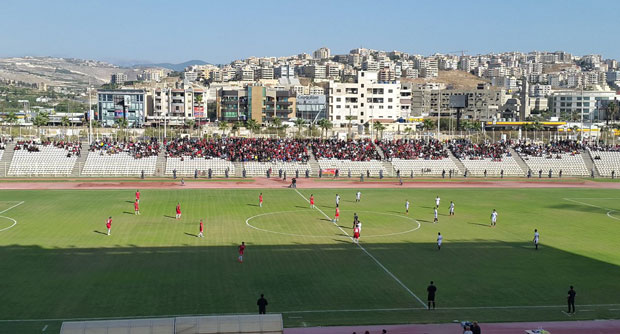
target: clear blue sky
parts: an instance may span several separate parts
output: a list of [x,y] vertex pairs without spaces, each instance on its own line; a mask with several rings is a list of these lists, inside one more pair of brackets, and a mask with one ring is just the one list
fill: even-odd
[[469,54],[509,51],[547,51],[564,50],[579,55],[595,53],[607,58],[620,59],[620,45],[618,41],[620,0],[607,0],[588,2],[561,0],[478,1],[474,0],[414,1],[365,0],[349,1],[327,0],[299,1],[239,0],[233,1],[165,0],[80,0],[3,0],[0,6],[0,56],[60,56],[115,61],[179,62],[198,59],[213,63],[224,63],[251,56],[283,56],[312,51],[322,46],[328,46],[335,55],[360,46],[385,50],[399,50],[423,55],[469,49]]

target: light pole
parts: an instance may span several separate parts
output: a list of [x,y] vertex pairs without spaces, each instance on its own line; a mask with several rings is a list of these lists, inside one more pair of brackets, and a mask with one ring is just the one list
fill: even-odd
[[90,79],[89,81],[89,85],[88,89],[89,93],[89,134],[88,139],[89,145],[92,144],[92,119],[93,115],[92,104],[92,98],[91,96],[92,88],[90,84]]

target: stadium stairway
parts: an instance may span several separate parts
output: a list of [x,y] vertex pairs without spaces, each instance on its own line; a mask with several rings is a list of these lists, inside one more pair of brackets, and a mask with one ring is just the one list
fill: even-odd
[[165,176],[166,164],[166,156],[165,149],[161,149],[163,150],[158,153],[155,170],[155,176],[160,177],[161,177]]
[[90,146],[88,142],[81,142],[81,149],[80,153],[81,153],[80,157],[78,157],[71,173],[71,177],[79,177],[81,174],[88,156],[90,152],[89,147]]
[[594,163],[593,160],[590,150],[587,149],[583,151],[581,155],[588,170],[589,171],[595,170],[594,171],[594,176],[597,177],[601,177],[601,175],[598,170],[598,169]]
[[309,164],[311,168],[310,173],[311,176],[318,176],[319,170],[320,170],[320,166],[316,158],[313,153],[312,149],[309,146],[308,149],[309,157],[308,164]]
[[459,173],[460,175],[464,175],[466,168],[462,162],[457,158],[456,158],[450,150],[447,150],[449,157],[457,167],[459,169]]
[[527,175],[529,168],[528,166],[519,154],[511,147],[508,148],[510,153],[513,157],[523,172],[524,175]]
[[375,147],[375,148],[380,156],[382,160],[385,160],[385,156],[383,151],[373,140],[372,143]]
[[13,159],[15,144],[14,142],[9,142],[11,143],[7,143],[4,152],[2,156],[2,159],[0,159],[0,176],[6,177],[12,160]]
[[244,167],[242,162],[233,162],[233,165],[235,169],[234,176],[235,177],[243,177],[243,171]]

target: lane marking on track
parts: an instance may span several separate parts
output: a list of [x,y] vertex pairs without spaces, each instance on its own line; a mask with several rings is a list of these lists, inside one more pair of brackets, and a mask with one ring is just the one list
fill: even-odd
[[[0,319],[0,323],[11,322],[34,322],[57,321],[78,321],[101,320],[136,319],[148,319],[157,318],[180,317],[203,316],[232,315],[253,315],[256,313],[213,313],[211,314],[173,314],[163,315],[141,316],[98,317],[88,318],[62,318],[40,319]],[[413,307],[409,308],[386,308],[364,309],[339,309],[317,310],[283,311],[279,311],[275,310],[274,312],[286,314],[321,313],[331,313],[338,312],[342,313],[357,312],[411,311],[421,311],[428,312],[426,308],[418,307]],[[533,309],[556,308],[563,308],[567,306],[563,304],[561,305],[533,305],[511,306],[484,306],[462,307],[446,307],[435,309],[436,313],[445,310],[449,311],[456,310],[473,310],[496,309]],[[613,307],[620,306],[620,304],[588,304],[579,306],[583,307]],[[610,310],[620,310],[620,308],[607,309]]]
[[[17,221],[15,219],[8,217],[4,216],[0,216],[0,218],[3,218],[11,221],[14,223],[10,226],[2,229],[0,229],[0,232],[7,230],[17,225]],[[24,201],[22,201],[4,210],[0,211],[0,214],[2,214],[26,202]]]
[[[392,273],[380,262],[369,252],[360,244],[356,243],[357,246],[365,253],[382,269],[391,277],[412,296],[421,304],[427,309],[427,305],[414,293],[399,279]],[[333,224],[345,235],[353,242],[353,238],[343,229],[336,223],[332,221]],[[332,219],[315,204],[315,209],[319,211],[324,216],[331,221]],[[303,198],[303,199],[309,203],[308,199],[296,189],[294,189],[297,194]]]

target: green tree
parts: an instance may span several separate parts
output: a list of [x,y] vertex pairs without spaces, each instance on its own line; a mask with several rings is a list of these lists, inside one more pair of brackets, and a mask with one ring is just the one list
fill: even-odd
[[616,101],[610,101],[608,105],[607,106],[606,125],[609,125],[610,118],[612,120],[615,120],[616,114],[618,112],[618,108],[615,102]]
[[345,118],[348,122],[348,138],[350,139],[352,135],[351,133],[352,129],[352,121],[354,118],[354,116],[350,115],[346,115]]
[[33,124],[37,127],[37,134],[39,137],[41,136],[40,129],[42,126],[46,126],[48,124],[49,120],[49,116],[47,112],[42,112],[38,114],[37,114],[33,120]]
[[9,136],[12,137],[12,125],[14,125],[17,121],[17,116],[15,112],[11,111],[4,116],[4,121],[9,124]]
[[436,123],[431,119],[424,119],[422,123],[423,129],[427,131],[428,131],[434,128]]
[[67,116],[63,116],[61,119],[61,126],[63,127],[64,131],[64,135],[65,139],[67,137],[68,127],[70,125],[70,121],[68,117]]
[[305,120],[302,118],[298,118],[295,120],[295,124],[298,129],[298,137],[302,138],[302,131],[305,124]]
[[189,129],[189,133],[190,137],[192,137],[193,131],[196,124],[195,120],[191,119],[186,119],[185,122],[185,127],[186,125]]
[[253,119],[250,119],[246,121],[245,127],[250,130],[251,133],[253,134],[257,133],[260,128],[260,126],[257,121]]
[[[128,121],[124,118],[117,118],[115,122],[125,141],[127,141],[127,133],[125,130],[128,126]],[[117,137],[118,139],[118,134]]]
[[333,125],[329,120],[325,119],[321,119],[318,123],[319,127],[323,130],[322,131],[321,135],[323,139],[323,131],[325,132],[325,136],[327,136],[327,131],[333,127]]
[[279,128],[280,128],[282,124],[282,120],[278,117],[274,117],[276,118],[273,118],[272,122],[274,127]]
[[218,125],[219,130],[221,130],[223,135],[225,134],[226,130],[228,130],[229,127],[227,122],[223,121],[220,121]]
[[374,128],[376,132],[375,134],[376,138],[379,138],[379,133],[380,135],[380,139],[382,139],[383,135],[383,129],[384,131],[386,127],[380,122],[378,122],[378,121],[374,123]]

